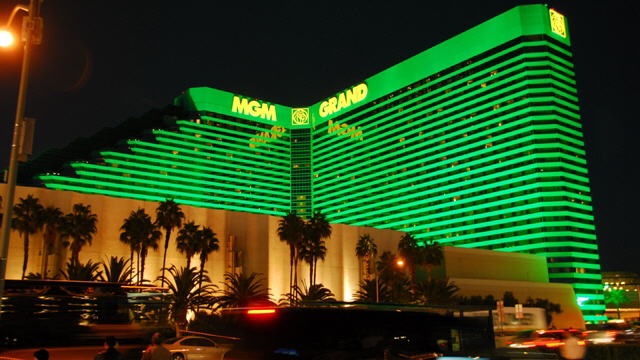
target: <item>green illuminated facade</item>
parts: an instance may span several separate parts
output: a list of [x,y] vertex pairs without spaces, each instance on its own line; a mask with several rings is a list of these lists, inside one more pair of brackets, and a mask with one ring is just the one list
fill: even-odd
[[47,188],[157,201],[171,198],[188,205],[280,216],[291,209],[303,216],[321,208],[331,222],[405,231],[422,240],[455,246],[537,254],[547,258],[550,279],[555,282],[573,284],[586,321],[605,320],[602,285],[577,95],[566,19],[542,5],[519,6],[309,107],[297,109],[208,88],[191,88],[175,100],[185,115],[167,120],[162,128],[148,130],[144,138],[127,140],[127,150],[101,150],[96,161],[71,163],[72,172],[67,175],[38,175]]

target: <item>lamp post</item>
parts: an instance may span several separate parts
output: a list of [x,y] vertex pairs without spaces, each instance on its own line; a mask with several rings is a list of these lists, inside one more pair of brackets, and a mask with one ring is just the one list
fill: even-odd
[[[376,303],[379,303],[379,275],[383,273],[391,264],[394,264],[391,262],[385,266],[378,272],[376,272],[375,281],[376,279]],[[403,264],[404,264],[402,259],[400,259],[395,263],[399,266],[403,266]]]
[[[9,28],[14,17],[19,10],[28,11],[28,16],[23,21],[23,30],[24,52],[14,129],[9,167],[9,171],[6,188],[6,195],[4,198],[4,214],[2,222],[2,231],[0,235],[0,311],[2,304],[2,297],[4,292],[8,250],[16,182],[19,156],[19,147],[25,108],[29,69],[32,45],[40,43],[42,32],[42,20],[39,15],[42,0],[30,0],[30,4],[28,8],[23,5],[18,5],[13,9],[6,27]],[[8,46],[9,35],[4,31],[0,38],[5,40],[1,43]]]

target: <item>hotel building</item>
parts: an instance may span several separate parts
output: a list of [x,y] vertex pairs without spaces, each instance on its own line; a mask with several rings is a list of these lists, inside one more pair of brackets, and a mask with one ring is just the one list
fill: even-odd
[[[516,7],[306,108],[295,108],[210,88],[191,88],[176,98],[174,105],[148,116],[144,127],[129,120],[123,126],[72,150],[46,153],[19,169],[24,183],[34,177],[45,188],[157,202],[169,197],[182,204],[202,208],[279,216],[290,210],[304,216],[321,209],[331,223],[408,232],[421,241],[457,247],[532,254],[546,258],[549,281],[572,285],[586,321],[604,320],[603,290],[567,20],[559,13],[540,4]],[[67,163],[63,170],[41,164]],[[92,157],[72,161],[91,152]]]

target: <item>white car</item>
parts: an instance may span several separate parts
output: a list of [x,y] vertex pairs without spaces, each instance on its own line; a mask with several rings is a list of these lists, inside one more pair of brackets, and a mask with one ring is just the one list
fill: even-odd
[[168,339],[161,344],[170,351],[172,355],[172,360],[218,359],[223,359],[224,354],[229,350],[229,348],[221,346],[208,338],[195,336],[186,336],[184,337]]

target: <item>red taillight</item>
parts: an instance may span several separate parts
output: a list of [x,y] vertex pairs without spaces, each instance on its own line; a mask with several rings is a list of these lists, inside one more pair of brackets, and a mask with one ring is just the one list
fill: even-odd
[[275,309],[253,309],[247,311],[247,314],[252,315],[256,315],[273,314],[275,313]]

